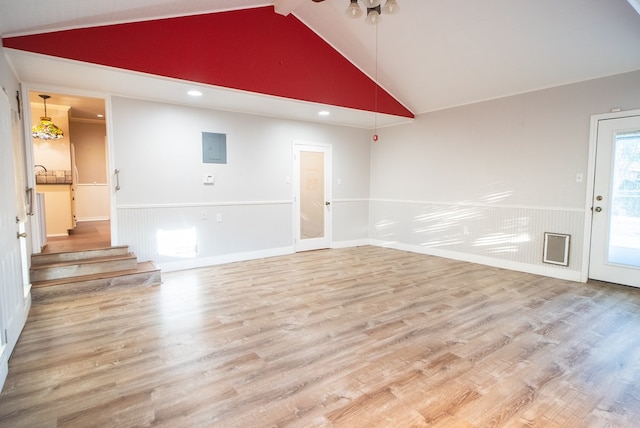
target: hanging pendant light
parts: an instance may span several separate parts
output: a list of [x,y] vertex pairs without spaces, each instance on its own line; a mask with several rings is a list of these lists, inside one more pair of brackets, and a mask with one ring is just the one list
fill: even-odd
[[362,16],[363,15],[363,11],[362,10],[359,6],[357,0],[350,0],[350,4],[346,12],[347,15],[352,18],[358,18]]
[[383,12],[387,14],[394,14],[398,12],[399,11],[399,7],[397,3],[397,0],[387,0],[383,8],[382,9]]
[[39,97],[43,98],[44,106],[44,116],[40,117],[40,121],[32,127],[32,136],[36,138],[48,140],[57,139],[61,139],[63,136],[63,131],[51,121],[51,118],[47,116],[46,104],[46,100],[51,97],[48,95],[40,94]]
[[379,4],[378,6],[369,8],[367,10],[367,17],[365,18],[365,22],[372,25],[376,25],[381,19],[381,10]]
[[[350,0],[348,8],[346,11],[347,16],[354,18],[359,18],[366,12],[365,21],[366,22],[375,26],[380,21],[382,14],[394,14],[398,12],[399,8],[396,0],[385,0],[383,6],[383,0]],[[359,1],[364,5],[364,11],[360,8]]]

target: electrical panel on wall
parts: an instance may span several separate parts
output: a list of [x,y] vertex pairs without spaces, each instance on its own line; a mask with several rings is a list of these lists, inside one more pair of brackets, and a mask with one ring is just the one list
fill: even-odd
[[208,163],[227,164],[226,134],[202,132],[202,141],[203,163]]

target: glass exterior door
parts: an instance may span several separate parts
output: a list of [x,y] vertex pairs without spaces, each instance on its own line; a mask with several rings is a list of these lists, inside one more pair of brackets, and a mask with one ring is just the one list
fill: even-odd
[[601,120],[598,125],[596,168],[594,188],[591,252],[589,277],[604,281],[640,287],[640,115],[624,118]]

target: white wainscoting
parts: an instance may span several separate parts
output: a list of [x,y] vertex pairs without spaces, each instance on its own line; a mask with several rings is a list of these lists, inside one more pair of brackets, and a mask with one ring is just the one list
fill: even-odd
[[[446,204],[415,201],[347,199],[333,201],[334,231],[333,248],[370,244],[444,257],[575,281],[579,281],[582,262],[582,235],[584,220],[584,210],[559,208],[545,208],[473,204]],[[201,204],[118,206],[118,243],[129,245],[141,260],[152,260],[165,271],[193,268],[231,262],[293,253],[292,201],[251,201]],[[544,232],[571,234],[569,264],[567,267],[542,263]],[[169,255],[159,250],[158,233],[160,231],[184,231],[184,236],[194,236],[193,243],[182,249],[183,255]],[[359,222],[366,215],[370,216],[368,222]],[[364,230],[365,224],[369,224],[368,234]]]
[[369,245],[369,233],[368,229],[369,213],[369,200],[364,198],[356,199],[348,199],[334,199],[331,206],[332,214],[332,240],[331,244],[332,248],[342,248],[366,245]]
[[[225,202],[188,204],[117,206],[118,232],[118,243],[129,246],[141,261],[152,260],[164,271],[193,268],[235,261],[252,259],[293,253],[292,201],[251,201],[247,202]],[[172,255],[159,249],[158,231],[169,232],[180,231],[185,237],[194,236],[193,243],[187,242],[180,243],[181,248]]]
[[108,220],[110,217],[110,199],[109,188],[106,183],[93,183],[89,184],[76,184],[75,205],[76,221],[87,221]]
[[[582,261],[582,235],[584,228],[584,210],[575,209],[526,207],[484,204],[447,204],[418,201],[384,200],[371,200],[370,207],[370,236],[372,244],[499,267],[576,281],[580,281]],[[544,232],[571,234],[569,266],[550,265],[542,262],[544,238]]]

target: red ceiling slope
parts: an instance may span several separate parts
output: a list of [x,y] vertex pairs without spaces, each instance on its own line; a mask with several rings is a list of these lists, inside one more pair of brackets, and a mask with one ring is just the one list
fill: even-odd
[[86,28],[6,38],[2,40],[5,47],[58,57],[224,87],[294,99],[413,118],[413,114],[387,92],[378,87],[376,109],[376,83],[353,65],[293,15],[283,16],[275,13],[271,6],[251,9]]

